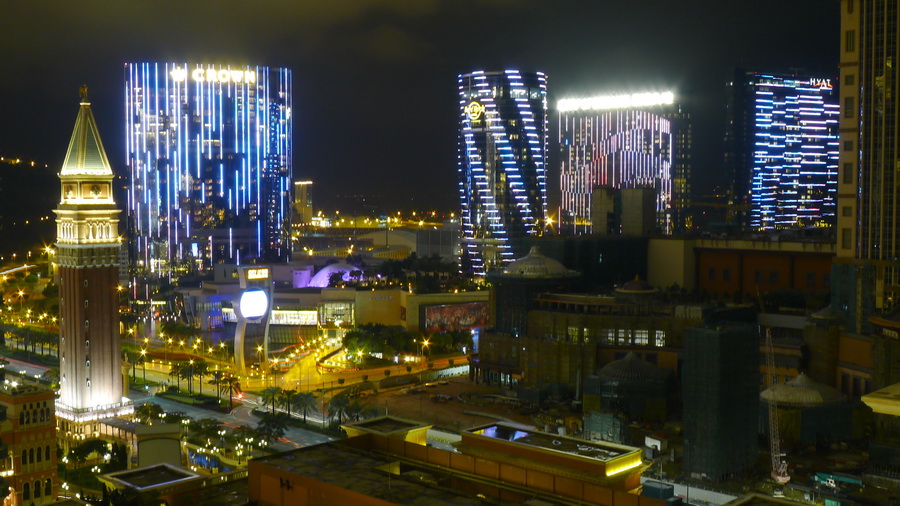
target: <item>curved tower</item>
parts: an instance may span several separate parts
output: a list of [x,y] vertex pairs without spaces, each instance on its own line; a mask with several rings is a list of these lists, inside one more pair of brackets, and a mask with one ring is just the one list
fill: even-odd
[[56,210],[58,259],[59,263],[60,323],[59,349],[60,363],[60,396],[57,402],[57,415],[63,433],[78,438],[90,437],[97,430],[93,421],[129,413],[132,407],[124,395],[119,336],[118,295],[119,265],[118,208],[113,197],[113,174],[102,144],[84,87],[80,108],[65,160],[60,173],[61,187],[61,200]]
[[464,268],[480,275],[499,267],[515,258],[509,240],[541,234],[546,221],[546,215],[547,85],[545,74],[507,70],[502,72],[473,72],[459,76],[459,190],[464,251],[462,257]]

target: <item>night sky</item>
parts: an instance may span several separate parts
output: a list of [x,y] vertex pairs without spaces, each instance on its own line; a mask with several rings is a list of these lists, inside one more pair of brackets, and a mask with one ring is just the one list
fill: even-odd
[[724,85],[733,66],[765,70],[803,68],[810,74],[833,78],[837,75],[840,3],[835,0],[644,0],[635,2],[571,0],[201,0],[31,1],[5,2],[0,17],[0,63],[0,154],[47,161],[56,170],[61,165],[78,108],[78,87],[88,83],[92,105],[114,170],[124,172],[123,97],[124,61],[167,61],[284,66],[292,68],[294,80],[294,179],[313,178],[316,203],[327,209],[340,201],[333,196],[353,194],[381,195],[395,207],[453,209],[456,205],[456,75],[474,70],[538,70],[548,73],[551,108],[561,97],[608,92],[673,88],[690,99],[695,118],[695,187],[702,190],[724,181],[721,173]]

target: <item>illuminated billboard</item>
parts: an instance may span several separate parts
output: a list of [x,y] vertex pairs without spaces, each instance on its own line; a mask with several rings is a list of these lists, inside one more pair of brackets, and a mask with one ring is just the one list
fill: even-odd
[[488,302],[482,302],[424,306],[425,333],[435,333],[482,328],[487,325],[488,317]]

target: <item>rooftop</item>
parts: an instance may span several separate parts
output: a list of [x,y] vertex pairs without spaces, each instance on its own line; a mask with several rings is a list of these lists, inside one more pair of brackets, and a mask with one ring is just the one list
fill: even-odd
[[251,460],[251,468],[257,465],[269,466],[371,497],[398,504],[427,505],[449,504],[454,505],[479,505],[484,503],[479,499],[461,494],[445,484],[446,478],[429,467],[399,462],[395,456],[368,451],[357,450],[339,442],[331,442]]
[[393,433],[409,431],[415,428],[426,428],[431,426],[394,417],[388,416],[383,416],[346,425],[367,431],[384,435],[388,435]]
[[900,383],[896,383],[863,396],[861,400],[876,413],[896,416],[900,416]]
[[569,270],[559,262],[542,254],[537,246],[533,246],[527,255],[508,264],[503,271],[504,275],[513,277],[530,278],[553,278],[572,277],[579,274],[575,271]]
[[522,426],[500,423],[496,423],[474,428],[466,432],[482,436],[510,442],[547,451],[579,456],[604,462],[612,460],[640,449],[615,444],[578,440],[548,433],[534,431]]
[[195,478],[200,476],[199,474],[172,466],[168,464],[160,464],[152,466],[105,475],[108,479],[117,481],[126,486],[139,490],[155,487],[162,485],[167,485],[189,479]]

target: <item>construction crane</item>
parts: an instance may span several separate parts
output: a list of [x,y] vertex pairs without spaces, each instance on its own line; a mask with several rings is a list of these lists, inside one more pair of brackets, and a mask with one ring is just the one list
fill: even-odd
[[[768,406],[769,440],[771,464],[771,477],[779,484],[785,484],[790,481],[790,477],[787,471],[788,465],[786,460],[784,460],[785,454],[781,453],[780,446],[780,439],[778,419],[778,412],[777,395],[774,389],[775,382],[772,381],[773,391]],[[774,358],[774,349],[771,329],[768,325],[764,325],[765,331],[765,352],[767,368],[767,374],[771,374],[775,367]],[[765,312],[761,294],[757,290],[761,312]]]

